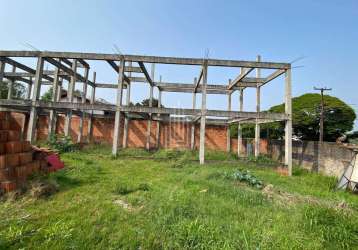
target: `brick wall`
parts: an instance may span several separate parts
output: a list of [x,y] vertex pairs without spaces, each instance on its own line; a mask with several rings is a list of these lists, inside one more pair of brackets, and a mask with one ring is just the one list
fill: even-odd
[[[160,122],[160,148],[190,148],[191,138],[191,124],[173,121],[169,122]],[[147,120],[130,120],[128,130],[128,147],[139,148],[144,148],[146,144],[147,127],[148,123]],[[205,134],[206,138],[206,147],[209,149],[226,151],[226,126],[218,125],[207,125]],[[114,123],[114,118],[95,118],[93,121],[93,137],[96,142],[103,142],[112,143]],[[37,125],[36,135],[38,140],[46,140],[48,133],[48,121],[47,116],[40,116]],[[77,139],[79,128],[79,117],[73,115],[71,123],[71,136],[75,142]],[[157,122],[152,120],[151,127],[151,147],[156,148],[156,140]],[[64,122],[64,116],[59,116],[56,129],[56,133],[63,134]],[[199,136],[200,125],[197,123],[195,130],[195,145],[197,149],[199,146]],[[87,129],[88,121],[85,119],[83,133],[85,139],[87,136]],[[123,142],[123,132],[124,118],[121,121],[121,136],[120,141]],[[21,120],[18,116],[16,120]]]
[[[325,143],[321,145],[317,142],[305,141],[307,142],[293,142],[293,163],[310,170],[320,172],[327,175],[340,176],[344,169],[351,159],[352,153],[349,149],[339,146],[334,143]],[[173,122],[161,122],[160,139],[160,148],[184,148],[189,149],[191,140],[191,124],[172,121]],[[227,127],[223,125],[206,125],[205,142],[206,148],[214,150],[226,151],[227,140],[226,135],[226,131]],[[128,147],[139,148],[144,148],[146,144],[147,120],[130,120],[128,134]],[[93,132],[94,140],[98,142],[103,142],[112,143],[114,122],[114,118],[95,118],[93,124]],[[281,162],[284,162],[284,141],[275,140],[269,141],[262,139],[260,142],[260,150],[261,154],[266,154]],[[48,128],[47,116],[41,116],[37,125],[37,139],[44,140],[47,138]],[[242,146],[242,156],[254,155],[254,144],[253,139],[243,139]],[[71,124],[71,136],[76,142],[79,129],[79,117],[73,116]],[[151,147],[156,148],[156,131],[157,122],[153,121],[151,129]],[[24,122],[24,115],[13,113],[17,124],[13,125],[21,128],[22,124],[25,124],[25,132],[28,123]],[[56,130],[59,134],[63,133],[64,123],[64,116],[59,116]],[[199,140],[200,124],[197,124],[195,130],[195,148],[199,149]],[[237,139],[231,139],[231,152],[237,152]],[[87,136],[87,120],[84,121],[84,140]],[[123,129],[124,119],[121,120],[121,143],[123,140]]]
[[[190,148],[191,138],[191,123],[176,122],[174,118],[172,122],[160,122],[160,148]],[[206,138],[205,143],[207,149],[226,151],[227,140],[226,135],[227,126],[223,125],[207,125],[205,135]],[[146,144],[147,120],[130,120],[128,132],[128,147],[139,148],[144,148]],[[94,118],[93,123],[93,135],[94,141],[112,143],[114,123],[114,118]],[[48,120],[47,116],[40,116],[37,125],[36,136],[38,140],[46,140],[48,133]],[[253,139],[243,139],[242,148],[243,156],[253,154],[254,150],[254,146]],[[71,123],[71,136],[76,142],[79,129],[79,117],[73,115]],[[151,148],[156,147],[156,133],[157,122],[152,120],[151,131]],[[25,119],[23,114],[11,113],[15,119],[19,128],[21,124],[25,124],[25,134],[27,130],[27,122],[23,122],[29,118]],[[56,133],[63,134],[64,124],[64,116],[59,116],[56,129]],[[196,124],[195,131],[195,148],[199,149],[200,124]],[[265,140],[261,140],[260,149],[263,154],[268,154],[268,142]],[[237,139],[231,139],[231,148],[232,152],[237,152]],[[85,119],[83,132],[84,140],[87,136],[88,119]],[[124,119],[122,116],[121,125],[121,143],[123,140],[123,131]]]

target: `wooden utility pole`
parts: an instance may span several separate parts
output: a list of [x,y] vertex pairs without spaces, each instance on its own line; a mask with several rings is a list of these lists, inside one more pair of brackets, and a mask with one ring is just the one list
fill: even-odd
[[319,140],[321,144],[323,141],[323,136],[324,130],[323,132],[324,124],[323,126],[324,122],[324,91],[329,91],[333,90],[330,88],[325,88],[327,87],[322,88],[318,88],[314,87],[314,90],[319,90],[321,94],[320,115],[320,125]]

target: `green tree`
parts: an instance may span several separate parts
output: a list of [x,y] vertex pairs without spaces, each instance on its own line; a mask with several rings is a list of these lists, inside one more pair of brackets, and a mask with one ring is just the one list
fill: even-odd
[[[305,140],[319,140],[319,134],[320,106],[321,98],[320,94],[309,93],[292,99],[293,125],[294,134],[301,137]],[[355,111],[348,105],[338,98],[326,95],[324,97],[324,141],[334,141],[343,134],[352,130],[356,116]],[[270,108],[268,112],[284,112],[284,103]]]
[[[149,107],[149,103],[150,99],[148,98],[149,99],[144,99],[142,102],[134,104],[134,106],[140,106]],[[152,106],[154,107],[158,107],[158,99],[154,98],[152,100]],[[164,107],[162,104],[161,107]]]
[[50,102],[52,100],[53,92],[53,88],[52,86],[41,96],[41,100],[48,102]]
[[[25,99],[26,87],[21,84],[17,82],[14,82],[12,86],[12,99]],[[0,85],[0,99],[7,99],[8,91],[8,84],[4,82],[3,81]]]
[[[319,140],[319,134],[320,106],[321,97],[320,94],[309,93],[292,99],[293,125],[293,134],[300,137],[304,140]],[[324,141],[334,141],[343,134],[352,130],[356,116],[354,110],[348,105],[339,99],[325,94],[324,99],[325,106],[324,119]],[[261,124],[261,130],[260,134],[261,138],[265,138],[276,139],[283,138],[284,134],[284,122],[275,122],[273,123]],[[253,138],[255,133],[255,124],[242,124],[242,130],[243,138]],[[283,104],[271,107],[268,112],[284,113],[285,105]],[[230,128],[231,130],[231,136],[235,138],[237,137],[237,124],[232,124]]]
[[[268,123],[262,124],[260,126],[260,138],[278,139],[282,139],[284,134],[284,128],[280,123],[276,122],[272,123]],[[242,132],[242,137],[245,138],[254,138],[255,136],[255,124],[241,124]],[[235,123],[230,125],[230,134],[232,138],[237,138],[238,132],[238,125],[239,124]]]

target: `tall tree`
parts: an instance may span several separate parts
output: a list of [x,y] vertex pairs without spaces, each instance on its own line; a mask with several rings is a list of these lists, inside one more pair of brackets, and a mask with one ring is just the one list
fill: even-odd
[[[319,136],[320,106],[320,94],[309,93],[292,99],[293,125],[294,134],[301,137],[305,140],[318,140]],[[341,100],[335,97],[328,95],[324,95],[324,139],[327,141],[334,141],[343,134],[352,130],[356,116],[355,112],[351,107]],[[284,112],[284,103],[270,108],[269,112]]]
[[[293,125],[293,134],[305,140],[319,140],[320,106],[320,94],[309,93],[292,99]],[[352,131],[356,117],[355,111],[348,105],[338,98],[327,95],[324,96],[324,141],[334,141],[343,134]],[[276,123],[261,124],[261,138],[283,138],[284,134],[284,122],[274,122]],[[254,125],[250,124],[243,125],[243,137],[250,138],[254,137]],[[284,103],[273,107],[268,110],[269,112],[284,113],[285,107]],[[231,126],[232,137],[237,137],[237,124]]]

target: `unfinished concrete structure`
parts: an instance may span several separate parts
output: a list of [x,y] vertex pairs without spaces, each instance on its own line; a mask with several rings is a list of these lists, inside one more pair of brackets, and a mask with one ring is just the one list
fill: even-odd
[[[260,123],[279,121],[285,121],[285,164],[288,168],[289,174],[292,174],[292,128],[291,93],[291,65],[287,63],[263,62],[259,56],[256,61],[223,60],[204,58],[187,58],[129,55],[86,53],[38,51],[0,51],[0,82],[8,82],[10,89],[14,81],[26,83],[28,87],[27,97],[23,100],[12,100],[10,91],[6,100],[0,100],[1,110],[5,111],[28,112],[29,116],[27,139],[33,143],[35,139],[35,131],[38,114],[46,112],[49,116],[49,131],[53,132],[58,114],[65,114],[64,134],[68,136],[70,128],[72,115],[80,116],[80,129],[77,142],[83,142],[83,120],[88,116],[88,136],[87,140],[91,141],[93,109],[111,112],[115,115],[112,154],[116,155],[120,146],[127,147],[128,123],[131,114],[141,115],[148,120],[148,125],[146,149],[149,149],[152,120],[157,122],[157,141],[159,141],[160,123],[169,119],[171,115],[181,114],[180,119],[184,122],[192,123],[191,140],[191,148],[194,149],[195,133],[195,123],[200,122],[199,162],[204,165],[205,143],[205,131],[206,123],[225,124],[238,123],[238,142],[237,152],[240,157],[242,135],[241,124],[246,123],[255,123],[255,156],[259,156]],[[283,74],[285,75],[285,113],[276,113],[260,112],[261,87]],[[193,83],[179,83],[156,81],[154,77],[154,64],[167,64],[201,66],[201,69]],[[191,109],[165,108],[161,106],[161,100],[162,92],[174,92],[193,93],[193,105]],[[89,60],[99,60],[106,61],[115,71],[118,76],[118,83],[101,83],[96,81],[96,72],[93,72],[92,80],[89,79],[90,73]],[[226,80],[227,84],[211,84],[207,82],[208,71],[210,67],[233,67],[240,68],[240,74],[233,80]],[[130,106],[130,95],[131,83],[148,83],[150,87],[150,97],[149,107]],[[220,110],[207,110],[206,105],[206,94],[217,94],[226,95],[228,99],[228,106],[226,111]],[[116,90],[116,105],[95,103],[96,88],[110,88]],[[256,112],[244,112],[244,88],[256,88]],[[45,102],[40,100],[41,85],[53,85],[53,95],[52,102]],[[81,82],[83,86],[81,103],[72,101],[76,82]],[[239,91],[239,112],[231,109],[232,95],[233,91]],[[69,102],[59,102],[61,88],[64,81],[68,82],[67,98]],[[33,58],[37,60],[36,69],[19,62],[18,58]],[[159,88],[158,107],[153,107],[153,87]],[[201,109],[196,109],[196,94],[201,94]],[[270,69],[274,71],[265,77],[261,77],[261,69]],[[86,103],[87,89],[89,85],[91,89],[90,103]],[[121,116],[125,116],[123,131],[120,128]],[[45,63],[52,66],[55,70],[44,70]],[[5,64],[11,65],[13,69],[9,72],[5,71]],[[123,103],[123,90],[127,90],[125,103]],[[248,77],[255,69],[257,77]],[[147,69],[146,64],[152,64],[151,73]],[[132,73],[142,74],[142,77],[132,75]],[[230,138],[230,132],[227,128],[227,137]],[[230,152],[230,142],[226,149]],[[123,132],[123,140],[119,141]],[[82,67],[83,73],[79,72]]]

